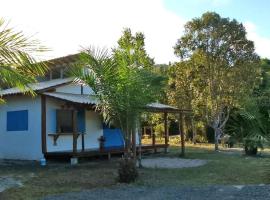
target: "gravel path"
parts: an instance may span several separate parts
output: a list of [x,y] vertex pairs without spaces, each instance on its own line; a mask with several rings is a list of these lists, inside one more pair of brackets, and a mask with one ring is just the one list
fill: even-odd
[[270,199],[270,185],[251,185],[249,186],[218,186],[196,187],[187,186],[183,187],[143,187],[125,186],[121,186],[110,189],[106,188],[102,189],[95,189],[74,193],[67,193],[62,195],[54,196],[50,196],[43,199],[44,200],[97,200],[95,199],[104,200],[127,200],[125,199],[134,200],[165,200],[163,199],[170,200],[217,200],[263,200]]
[[152,168],[179,168],[196,167],[201,166],[206,164],[207,162],[206,160],[192,159],[171,158],[165,158],[161,157],[159,158],[150,158],[142,159],[142,165],[143,167]]

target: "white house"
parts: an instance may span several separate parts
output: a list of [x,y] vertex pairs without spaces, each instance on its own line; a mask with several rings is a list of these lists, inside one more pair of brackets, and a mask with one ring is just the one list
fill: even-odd
[[[95,111],[95,107],[97,100],[91,88],[79,82],[74,82],[72,78],[66,77],[65,73],[68,69],[67,66],[76,60],[77,55],[73,55],[55,59],[49,62],[50,71],[45,77],[39,78],[40,82],[28,85],[37,94],[34,97],[24,93],[17,88],[11,88],[0,91],[0,96],[7,102],[0,105],[0,159],[14,159],[39,160],[44,157],[57,156],[68,156],[73,157],[112,153],[124,152],[124,140],[120,129],[111,129],[104,126],[102,117],[100,113]],[[152,111],[163,112],[179,112],[179,110],[173,107],[161,104],[152,104],[148,106]],[[165,140],[166,144],[154,147],[164,148],[168,148],[168,134],[166,127]],[[137,135],[136,140],[136,144],[140,143]],[[167,115],[166,113],[165,126],[167,122]],[[105,141],[101,140],[105,138]]]
[[[67,68],[67,65],[73,62],[77,55],[72,55],[50,61],[50,71],[45,78],[40,78],[40,82],[28,86],[37,93],[35,97],[25,94],[17,88],[12,88],[0,91],[0,96],[7,102],[0,105],[0,159],[16,159],[37,160],[52,155],[67,155],[72,156],[76,154],[99,151],[101,144],[105,152],[108,150],[123,150],[124,144],[124,140],[120,130],[106,128],[103,123],[102,117],[99,113],[95,111],[96,99],[91,88],[80,83],[75,83],[72,78],[66,78],[64,73]],[[106,138],[103,145],[99,142],[102,135]]]

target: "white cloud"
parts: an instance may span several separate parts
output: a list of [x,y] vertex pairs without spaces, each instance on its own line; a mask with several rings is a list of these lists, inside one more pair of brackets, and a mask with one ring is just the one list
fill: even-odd
[[254,41],[255,47],[256,52],[262,57],[264,58],[265,57],[270,58],[270,37],[265,37],[260,35],[258,32],[256,25],[252,22],[245,22],[244,25],[247,31],[247,38],[253,41]]
[[33,34],[37,33],[34,37],[39,39],[47,46],[53,50],[47,53],[46,58],[56,57],[74,53],[80,50],[80,46],[87,46],[92,45],[111,48],[116,45],[117,39],[119,38],[124,27],[130,27],[133,32],[138,31],[144,32],[146,39],[146,48],[150,56],[154,57],[157,63],[166,63],[176,60],[172,48],[181,35],[183,28],[184,20],[172,12],[166,10],[162,0],[102,0],[48,0],[44,1],[40,0],[9,0],[1,3],[0,12],[2,17],[8,20],[11,20],[11,24],[16,26],[17,30],[22,30],[28,34]]

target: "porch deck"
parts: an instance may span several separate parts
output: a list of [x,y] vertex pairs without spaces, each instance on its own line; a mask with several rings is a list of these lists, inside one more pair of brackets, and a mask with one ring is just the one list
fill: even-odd
[[[62,151],[48,152],[44,155],[47,159],[59,157],[66,157],[70,158],[72,157],[83,158],[98,156],[102,156],[106,155],[109,157],[112,155],[120,155],[124,153],[125,151],[125,149],[124,148],[108,149],[100,150],[99,148],[95,149],[91,149],[79,150],[75,153],[72,151]],[[142,145],[141,148],[142,153],[151,151],[156,152],[161,149],[165,149],[168,148],[168,145],[164,144],[158,144],[154,145],[150,144],[148,145]],[[139,146],[137,146],[137,152],[139,152]]]

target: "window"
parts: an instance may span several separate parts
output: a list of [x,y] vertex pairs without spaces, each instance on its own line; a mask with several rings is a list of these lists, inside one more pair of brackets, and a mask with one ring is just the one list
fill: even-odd
[[27,131],[28,129],[28,110],[22,110],[20,111],[11,111],[7,112],[7,131]]
[[56,111],[57,121],[57,132],[60,133],[64,133],[73,132],[72,114],[72,111],[70,110],[58,110]]
[[[73,132],[73,125],[72,114],[72,110],[56,110],[57,126],[57,132],[60,133],[69,133]],[[82,108],[81,110],[78,110],[77,115],[77,122],[76,120],[77,126],[77,131],[81,133],[84,133],[85,131],[85,112]]]

